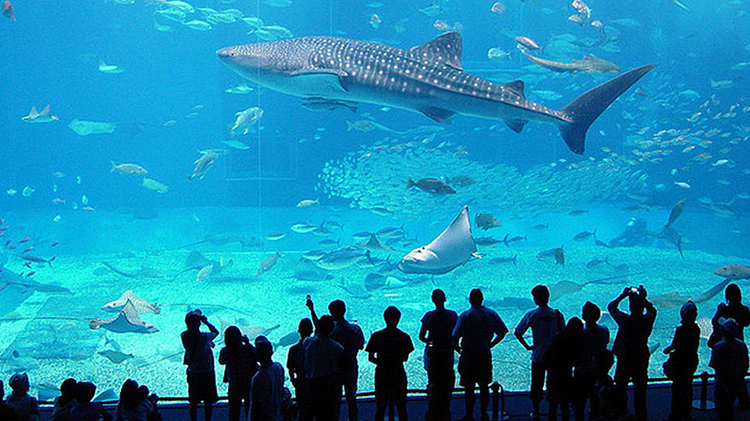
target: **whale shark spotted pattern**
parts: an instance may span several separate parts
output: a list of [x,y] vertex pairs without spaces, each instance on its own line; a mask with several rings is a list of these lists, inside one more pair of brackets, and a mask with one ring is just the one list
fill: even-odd
[[496,84],[464,72],[461,63],[462,39],[458,32],[448,32],[425,44],[408,50],[386,45],[348,39],[323,36],[307,37],[229,47],[216,51],[219,58],[238,74],[271,89],[319,103],[342,104],[369,103],[418,111],[438,122],[443,122],[458,114],[470,115],[504,121],[513,131],[520,132],[528,121],[546,122],[556,126],[572,152],[580,154],[584,153],[586,132],[593,121],[618,97],[655,66],[643,66],[623,74],[588,91],[561,110],[554,110],[528,100],[524,96],[522,80],[503,84]]

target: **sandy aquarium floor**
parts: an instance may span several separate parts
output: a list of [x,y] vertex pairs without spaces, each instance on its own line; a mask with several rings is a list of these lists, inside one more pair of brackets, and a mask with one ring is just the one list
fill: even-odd
[[[101,391],[111,388],[117,389],[126,378],[135,378],[162,396],[186,396],[186,387],[179,335],[184,328],[183,318],[188,308],[201,308],[215,325],[240,324],[255,332],[276,326],[266,334],[273,343],[296,329],[299,318],[310,316],[305,306],[305,294],[311,294],[321,314],[332,299],[343,298],[348,304],[348,318],[362,326],[366,338],[383,327],[382,312],[388,305],[398,306],[403,314],[400,327],[412,336],[416,350],[406,363],[410,387],[424,387],[426,383],[421,344],[417,340],[420,317],[432,307],[428,297],[436,285],[447,292],[447,306],[460,312],[468,307],[466,296],[472,287],[483,287],[487,299],[512,331],[525,310],[496,303],[506,297],[530,298],[529,290],[538,283],[555,284],[563,280],[579,283],[624,274],[623,266],[614,272],[613,266],[627,264],[630,276],[611,280],[612,285],[591,283],[580,288],[568,283],[553,288],[553,305],[569,317],[580,314],[580,308],[587,299],[604,308],[625,286],[644,284],[657,304],[659,313],[650,342],[655,349],[650,364],[650,376],[661,376],[661,365],[666,358],[660,350],[667,346],[679,321],[678,301],[658,297],[675,292],[686,297],[700,295],[722,280],[711,273],[718,267],[731,263],[748,264],[744,260],[691,251],[684,260],[672,249],[636,248],[610,250],[575,244],[566,248],[566,266],[536,260],[536,249],[515,251],[502,245],[483,250],[485,259],[473,261],[447,275],[403,288],[373,290],[370,299],[355,299],[338,286],[342,278],[360,284],[373,269],[351,267],[330,272],[333,278],[317,281],[301,281],[292,277],[296,271],[311,268],[300,259],[300,252],[285,252],[274,267],[259,277],[254,276],[261,261],[273,252],[225,252],[222,259],[233,260],[234,266],[204,281],[196,281],[196,270],[172,277],[183,269],[189,250],[140,252],[124,254],[65,256],[54,262],[54,277],[75,295],[51,295],[35,292],[13,311],[0,316],[0,370],[5,378],[15,371],[27,371],[34,386],[44,399],[68,376],[95,382]],[[147,300],[161,304],[161,314],[142,314],[142,318],[160,329],[152,334],[118,333],[90,329],[88,319],[114,317],[99,308],[130,289]],[[494,378],[510,390],[528,389],[530,373],[529,355],[510,334],[494,350]],[[102,266],[103,261],[132,271],[143,267],[157,268],[165,277],[133,279],[116,274]],[[374,368],[360,352],[360,391],[372,391]],[[710,318],[723,296],[723,292],[699,307],[699,318]],[[118,348],[134,357],[117,364],[99,353]],[[606,256],[611,264],[597,270],[586,269],[587,261]],[[517,254],[517,264],[491,265],[489,259]],[[702,338],[699,372],[706,369],[709,353]],[[288,346],[277,346],[273,359],[285,363]],[[205,247],[202,251],[207,258],[219,260],[223,255]],[[605,314],[603,321],[615,335],[614,322]],[[21,263],[13,261],[6,266],[20,272]],[[217,363],[217,382],[221,381],[223,370]],[[214,348],[217,357],[221,343]],[[225,386],[220,385],[220,393],[225,393]]]

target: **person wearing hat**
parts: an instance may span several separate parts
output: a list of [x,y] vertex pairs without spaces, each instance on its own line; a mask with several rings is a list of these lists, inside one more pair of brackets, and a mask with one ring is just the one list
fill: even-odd
[[734,417],[733,408],[734,403],[744,386],[744,377],[748,370],[748,349],[744,342],[739,339],[741,328],[735,320],[730,318],[721,320],[722,339],[713,346],[709,366],[714,368],[716,379],[714,399],[717,413],[717,420],[724,421],[732,421]]
[[4,394],[4,385],[1,379],[0,382],[0,420],[13,421],[18,421],[18,415],[14,407],[8,404],[3,400]]
[[700,334],[700,327],[696,324],[697,312],[697,307],[690,299],[680,308],[681,325],[676,328],[672,342],[663,352],[669,355],[669,362],[665,364],[665,374],[673,381],[672,388],[671,408],[669,420],[673,421],[690,420],[692,404],[692,381],[699,362],[698,353]]
[[435,289],[432,293],[432,301],[435,306],[435,310],[429,311],[422,317],[419,339],[426,344],[424,354],[424,362],[428,375],[428,385],[427,390],[428,402],[425,420],[434,421],[440,420],[451,421],[450,406],[451,398],[455,383],[454,360],[454,350],[452,344],[452,333],[458,317],[457,312],[445,308],[446,297],[444,292],[440,289]]
[[18,419],[22,421],[37,421],[41,419],[40,411],[38,406],[37,399],[28,394],[29,388],[29,381],[26,373],[16,373],[11,376],[9,383],[13,393],[6,399],[6,403],[14,407],[18,415]]

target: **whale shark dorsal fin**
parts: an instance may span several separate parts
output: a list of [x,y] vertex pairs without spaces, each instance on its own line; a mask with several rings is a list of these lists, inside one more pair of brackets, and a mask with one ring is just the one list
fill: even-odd
[[413,47],[410,51],[416,53],[421,59],[433,61],[438,61],[443,63],[458,70],[463,70],[461,61],[462,49],[462,40],[461,35],[457,32],[449,32],[439,36],[428,42],[422,45]]
[[521,99],[525,100],[524,87],[524,82],[520,80],[517,80],[503,85],[508,90],[519,96]]
[[46,117],[50,115],[50,106],[49,104],[37,115],[40,117]]

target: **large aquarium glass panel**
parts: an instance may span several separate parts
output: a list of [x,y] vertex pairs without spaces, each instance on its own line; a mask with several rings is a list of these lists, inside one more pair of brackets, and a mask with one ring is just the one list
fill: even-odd
[[[697,302],[702,337],[699,370],[707,369],[711,320],[729,278],[745,288],[750,269],[736,265],[748,265],[748,169],[750,40],[747,1],[712,3],[700,0],[628,2],[580,1],[382,1],[242,0],[41,2],[5,1],[0,24],[3,88],[0,110],[0,373],[27,372],[37,396],[49,400],[67,376],[94,382],[100,391],[117,390],[125,378],[134,378],[162,396],[187,396],[181,337],[186,312],[199,308],[219,330],[235,324],[251,339],[264,334],[275,346],[274,360],[285,362],[310,295],[321,315],[334,298],[347,302],[347,318],[361,326],[366,338],[384,326],[383,309],[394,304],[403,313],[400,325],[417,345],[406,364],[410,388],[425,388],[427,379],[418,334],[433,288],[445,290],[448,308],[465,311],[470,289],[478,287],[511,330],[533,306],[530,288],[541,283],[551,288],[551,304],[568,318],[579,315],[586,300],[605,308],[624,288],[644,284],[659,313],[650,340],[650,376],[658,377],[684,301]],[[493,349],[494,378],[509,390],[529,389],[530,355],[511,334]],[[359,353],[360,391],[373,391],[374,366]],[[617,326],[605,310],[601,320],[615,336]],[[223,368],[216,363],[220,394]]]

